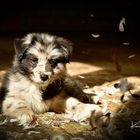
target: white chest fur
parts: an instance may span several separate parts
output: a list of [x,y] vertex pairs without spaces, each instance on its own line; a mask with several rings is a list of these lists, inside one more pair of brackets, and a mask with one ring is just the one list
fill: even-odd
[[45,103],[42,99],[41,91],[38,89],[36,85],[31,82],[31,81],[24,77],[20,75],[21,76],[17,75],[14,75],[10,77],[9,86],[8,91],[9,89],[8,95],[13,96],[16,98],[20,99],[25,102],[27,103],[25,104],[33,110],[33,112],[38,113],[42,113],[46,111],[48,111],[50,104],[50,102],[49,101],[45,101]]

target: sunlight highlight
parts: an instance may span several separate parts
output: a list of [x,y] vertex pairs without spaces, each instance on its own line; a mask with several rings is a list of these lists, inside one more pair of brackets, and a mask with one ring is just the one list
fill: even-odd
[[85,63],[79,62],[71,62],[71,63],[67,65],[67,69],[69,74],[73,76],[81,74],[84,74],[89,73],[94,71],[95,73],[95,71],[104,70],[102,69],[104,68],[93,65]]

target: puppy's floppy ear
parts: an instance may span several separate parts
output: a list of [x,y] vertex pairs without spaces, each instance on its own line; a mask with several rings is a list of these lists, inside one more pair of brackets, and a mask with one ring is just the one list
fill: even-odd
[[71,42],[68,40],[64,38],[59,37],[55,40],[57,40],[57,42],[61,47],[66,58],[66,62],[69,62],[70,58],[72,54],[73,49],[72,46],[72,42]]
[[29,47],[29,45],[25,44],[23,44],[23,40],[21,39],[15,39],[14,42],[15,52],[18,59],[19,60],[21,60],[23,57],[26,51]]

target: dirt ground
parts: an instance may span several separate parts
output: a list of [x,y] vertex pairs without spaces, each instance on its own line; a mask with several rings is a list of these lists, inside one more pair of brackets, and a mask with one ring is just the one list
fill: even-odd
[[[4,116],[0,113],[0,140],[10,139],[11,140],[15,139],[22,140],[20,139],[43,140],[90,140],[94,139],[103,140],[122,140],[137,139],[140,135],[140,69],[140,50],[139,46],[140,44],[139,40],[120,36],[114,36],[110,35],[106,36],[102,35],[98,38],[94,38],[91,34],[87,34],[86,37],[79,34],[76,36],[67,36],[73,43],[73,54],[70,62],[67,66],[68,70],[68,73],[74,77],[80,82],[81,86],[85,92],[90,92],[98,94],[101,100],[102,104],[106,103],[110,115],[99,117],[95,120],[95,114],[93,114],[92,119],[88,122],[76,123],[78,122],[70,122],[69,120],[65,120],[62,115],[59,114],[47,113],[36,116],[39,124],[31,127],[25,127],[19,126],[16,122],[9,120]],[[0,38],[0,79],[1,81],[6,69],[10,66],[9,65],[11,64],[14,52],[13,41],[14,38]],[[121,98],[124,93],[123,103],[121,102]],[[120,85],[120,87],[116,87],[113,85]],[[129,84],[131,86],[129,89]],[[123,87],[121,90],[121,86]],[[123,90],[125,87],[125,91]]]

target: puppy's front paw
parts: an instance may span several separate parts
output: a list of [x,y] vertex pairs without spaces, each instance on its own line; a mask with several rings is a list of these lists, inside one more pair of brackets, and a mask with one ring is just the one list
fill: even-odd
[[67,99],[66,102],[66,110],[65,108],[66,115],[65,117],[71,120],[73,120],[79,122],[88,120],[90,118],[93,111],[99,111],[103,109],[97,105],[93,104],[91,104],[83,103],[76,99],[76,98],[71,97]]
[[14,115],[17,119],[18,120],[20,125],[30,124],[32,122],[33,118],[33,114],[34,114],[32,110],[26,108],[24,109],[18,109]]
[[87,121],[91,116],[92,111],[96,108],[91,105],[87,104],[83,105],[85,106],[81,106],[81,108],[77,109],[77,110],[72,117],[74,120],[78,122]]

